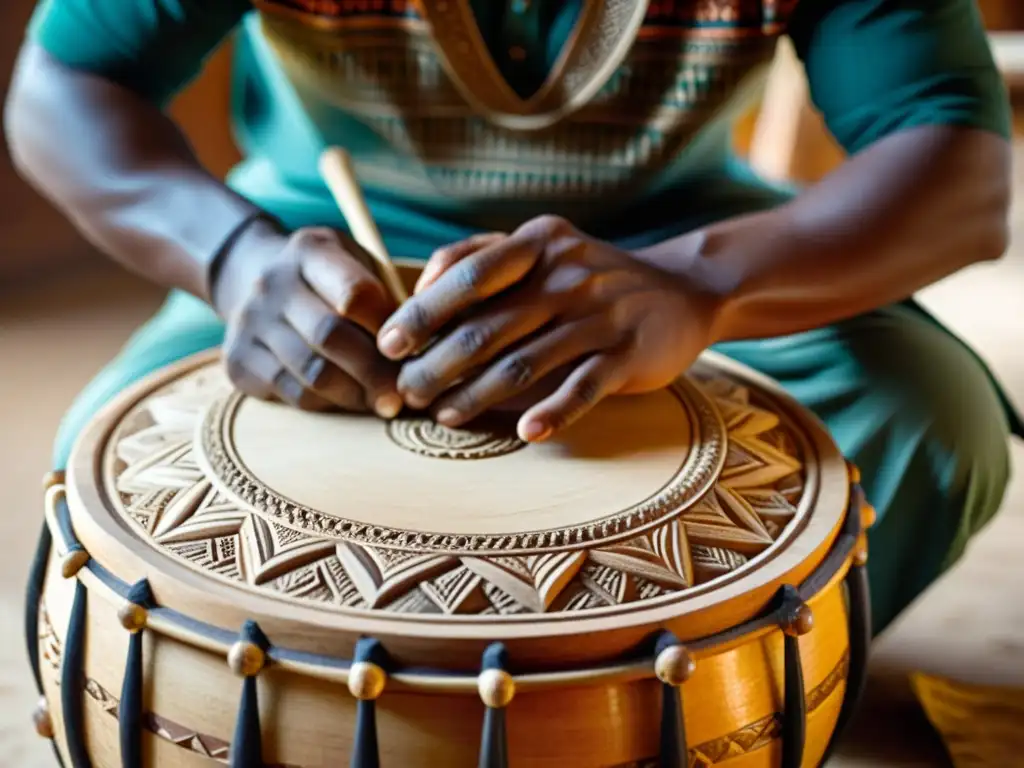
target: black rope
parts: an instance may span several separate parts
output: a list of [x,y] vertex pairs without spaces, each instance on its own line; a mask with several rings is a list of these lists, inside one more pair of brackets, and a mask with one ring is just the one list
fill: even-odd
[[24,628],[29,658],[38,693],[42,696],[43,690],[39,653],[39,613],[48,562],[52,546],[52,536],[45,520],[44,521],[31,565],[27,589],[24,619]]
[[[260,663],[260,669],[241,671],[244,676],[240,705],[230,752],[230,768],[263,768],[261,726],[258,700],[257,677],[262,666]],[[256,622],[248,621],[243,625],[238,642],[255,646],[261,654],[265,653],[270,644]]]
[[83,719],[84,668],[84,640],[87,611],[87,591],[82,582],[76,580],[69,625],[65,642],[65,651],[61,676],[61,698],[65,731],[66,746],[73,768],[91,768],[91,762],[87,753],[84,741]]
[[[129,626],[130,636],[118,715],[122,768],[140,768],[142,763],[143,699],[143,626]],[[153,601],[151,588],[147,580],[143,579],[135,584],[128,593],[128,607],[137,607],[144,611],[150,608]]]
[[867,566],[854,565],[847,574],[846,581],[849,610],[849,663],[845,695],[838,719],[834,738],[838,738],[844,731],[861,702],[867,681],[867,669],[872,637],[871,608]]
[[[353,689],[352,693],[358,697],[354,744],[350,762],[350,768],[379,768],[380,761],[375,712],[375,701],[380,690],[357,691]],[[362,638],[356,643],[352,671],[356,670],[356,666],[361,664],[372,665],[369,674],[378,674],[383,677],[387,662],[383,647],[377,640],[370,638]],[[367,681],[369,688],[377,687],[375,681]],[[350,678],[350,690],[355,687]],[[380,680],[381,688],[384,682]]]
[[[509,762],[507,744],[505,706],[493,706],[485,699],[485,711],[478,768],[508,768]],[[481,666],[482,674],[491,671],[508,672],[508,652],[502,643],[492,643],[483,653]]]
[[[661,684],[662,700],[659,747],[659,768],[687,768],[689,761],[684,716],[681,684],[673,685],[663,679]],[[655,647],[656,660],[664,652],[671,648],[680,646],[679,640],[669,632],[664,632],[658,637]]]
[[796,589],[787,584],[781,591],[783,603],[780,612],[781,623],[785,632],[784,639],[784,706],[782,730],[782,751],[781,768],[800,768],[805,750],[807,713],[803,671],[797,631],[794,628],[798,621],[798,611],[806,608]]
[[66,559],[74,553],[86,551],[75,535],[71,521],[70,510],[65,499],[60,499],[57,505],[57,524],[64,542],[68,546],[64,556]]

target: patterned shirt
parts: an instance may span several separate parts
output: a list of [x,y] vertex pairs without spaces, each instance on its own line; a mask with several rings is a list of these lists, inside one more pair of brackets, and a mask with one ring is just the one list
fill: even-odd
[[344,225],[317,173],[317,158],[325,145],[344,145],[351,153],[391,252],[415,258],[478,230],[507,229],[541,213],[562,214],[590,233],[630,245],[656,241],[723,217],[778,205],[791,192],[758,179],[732,151],[733,123],[757,96],[780,35],[789,35],[808,73],[812,99],[840,144],[851,153],[894,131],[926,124],[962,124],[1010,135],[1007,97],[973,0],[42,0],[29,33],[63,63],[107,76],[162,105],[183,88],[226,36],[236,32],[234,128],[245,158],[228,179],[233,187],[291,225]]

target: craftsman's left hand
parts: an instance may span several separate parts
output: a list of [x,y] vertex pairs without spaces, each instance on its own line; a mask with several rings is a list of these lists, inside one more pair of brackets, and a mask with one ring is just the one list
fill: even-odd
[[[511,234],[478,237],[439,251],[428,261],[415,294],[382,325],[377,344],[385,357],[405,361],[398,380],[399,392],[409,406],[420,409],[432,406],[438,422],[454,428],[507,400],[523,394],[551,373],[559,375],[554,393],[546,392],[521,415],[517,428],[522,440],[541,441],[578,419],[608,395],[647,392],[664,387],[685,371],[711,342],[718,302],[677,274],[665,272],[627,252],[584,235],[567,222],[550,216],[530,221]],[[440,333],[435,342],[419,356],[414,355]]]

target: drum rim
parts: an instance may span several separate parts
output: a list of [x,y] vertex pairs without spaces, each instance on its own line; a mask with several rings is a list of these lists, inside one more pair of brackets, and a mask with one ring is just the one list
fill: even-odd
[[[246,396],[235,392],[222,399],[197,421],[197,442],[204,442],[207,437],[206,428],[212,425],[217,430],[216,449],[225,453],[227,458],[215,463],[224,465],[217,468],[208,451],[200,452],[196,459],[202,470],[219,484],[222,494],[243,506],[250,506],[236,489],[230,486],[224,477],[226,468],[256,482],[260,482],[248,468],[238,450],[224,439],[222,432],[232,425]],[[698,451],[691,451],[685,458],[674,476],[663,486],[634,507],[666,492],[680,476],[693,475],[703,462],[707,464],[706,477],[698,479],[697,490],[686,490],[686,498],[681,507],[670,512],[652,515],[644,522],[630,528],[588,539],[587,544],[596,547],[603,547],[622,542],[664,524],[674,515],[692,507],[713,489],[727,460],[724,449],[718,456],[707,459]],[[580,550],[580,546],[568,543],[573,526],[554,526],[535,532],[542,537],[558,534],[560,543],[546,546],[514,546],[499,550],[487,544],[481,547],[460,547],[452,545],[423,550],[427,554],[441,554],[456,557],[470,557],[519,556]],[[702,420],[713,421],[723,437],[727,430],[721,414],[714,408],[712,399],[691,381],[682,381],[671,385],[673,394],[687,411],[691,425],[696,424],[699,433]],[[414,546],[341,534],[330,534],[324,538],[398,551],[413,552],[419,551]],[[275,504],[291,506],[300,513],[313,510],[273,488],[265,486],[261,491]],[[274,524],[309,534],[315,532],[308,526],[298,525],[276,516]],[[430,536],[439,535],[454,539],[459,535],[423,529],[414,533]],[[504,534],[465,534],[465,538],[500,539]],[[592,521],[594,525],[623,516],[626,512],[620,511]],[[128,414],[141,400],[123,409],[122,414]],[[397,530],[382,524],[377,530],[388,532]],[[330,516],[342,522],[351,522],[334,515]],[[687,593],[695,597],[694,588]],[[787,539],[793,531],[786,531]],[[652,602],[663,598],[651,598]]]
[[[629,682],[654,677],[653,658],[648,652],[622,659],[604,660],[596,664],[521,672],[515,675],[516,687],[520,690]],[[795,590],[799,601],[812,608],[819,600],[843,583],[856,566],[855,557],[860,540],[865,532],[862,511],[853,509],[852,502],[844,516],[843,529],[827,556]],[[236,640],[234,632],[219,625],[198,622],[174,609],[154,603],[147,608],[146,628],[190,645],[216,653],[227,654]],[[714,635],[698,638],[685,646],[697,661],[705,655],[716,655],[774,632],[783,631],[779,618],[787,607],[776,600],[776,606],[770,606],[744,623]],[[418,667],[406,664],[390,670],[389,678],[400,689],[437,693],[442,692],[465,693],[477,690],[475,670],[450,670],[437,667]],[[286,670],[337,683],[346,683],[353,662],[351,658],[306,652],[271,642],[267,652],[274,665]],[[64,483],[58,483],[48,490],[46,496],[46,527],[51,530],[60,556],[80,544],[71,530]],[[97,588],[104,600],[126,600],[132,588],[91,558],[75,576],[90,591]],[[58,509],[57,496],[63,496],[63,510]],[[864,610],[862,604],[851,609]]]
[[[128,531],[114,514],[89,515],[87,509],[111,507],[102,483],[102,450],[122,415],[157,386],[219,359],[219,348],[185,357],[142,378],[100,409],[75,441],[68,466],[65,491],[76,536],[99,564],[126,583],[148,577],[161,605],[214,626],[238,626],[252,618],[272,636],[288,636],[287,647],[342,657],[360,635],[371,635],[416,649],[460,642],[478,646],[498,639],[512,646],[531,646],[535,658],[577,659],[583,664],[622,656],[658,627],[672,630],[683,641],[709,636],[741,624],[762,611],[783,584],[800,584],[821,564],[839,536],[851,495],[845,461],[822,423],[767,377],[718,353],[707,351],[701,357],[715,368],[757,387],[774,401],[799,428],[798,434],[810,450],[806,464],[814,466],[802,504],[827,504],[824,512],[804,516],[803,524],[788,534],[789,541],[756,569],[695,599],[651,600],[614,607],[614,613],[529,614],[503,617],[435,617],[413,614],[389,614],[366,609],[322,609],[281,598],[242,585],[226,584],[194,569],[149,545]],[[565,651],[568,638],[588,641]]]

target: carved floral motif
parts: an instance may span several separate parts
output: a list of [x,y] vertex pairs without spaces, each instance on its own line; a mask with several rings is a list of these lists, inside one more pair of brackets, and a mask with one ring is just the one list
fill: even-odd
[[[794,433],[778,414],[756,403],[756,393],[718,376],[690,379],[710,398],[725,424],[724,464],[710,491],[676,515],[657,510],[664,520],[631,537],[580,544],[537,554],[449,551],[432,540],[413,552],[423,534],[404,532],[406,550],[377,545],[371,535],[343,539],[326,535],[328,523],[314,511],[290,507],[250,476],[246,494],[226,494],[203,470],[196,451],[207,450],[205,460],[217,470],[218,458],[208,452],[212,429],[202,429],[232,397],[219,368],[212,366],[193,373],[152,394],[124,419],[112,440],[114,492],[140,538],[212,576],[330,607],[441,614],[512,614],[587,610],[645,600],[669,593],[681,593],[736,571],[772,547],[795,518],[804,487],[802,459]],[[625,518],[616,524],[628,528],[638,518]]]

